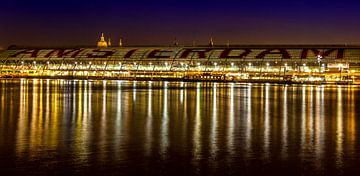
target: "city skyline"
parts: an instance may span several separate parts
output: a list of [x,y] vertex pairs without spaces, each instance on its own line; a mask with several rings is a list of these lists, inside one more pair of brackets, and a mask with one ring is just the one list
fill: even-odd
[[198,44],[207,44],[211,36],[216,44],[226,44],[229,40],[229,44],[360,44],[360,23],[357,19],[360,13],[356,8],[360,5],[358,1],[350,0],[340,2],[331,0],[326,2],[304,0],[295,2],[278,0],[264,1],[210,1],[154,1],[118,2],[110,0],[99,1],[30,1],[17,0],[4,3],[1,8],[0,16],[3,26],[0,30],[0,47],[5,48],[11,45],[38,46],[56,46],[95,45],[102,32],[108,37],[110,37],[115,46],[122,37],[124,45],[170,45],[176,38],[180,45],[191,45],[194,41]]

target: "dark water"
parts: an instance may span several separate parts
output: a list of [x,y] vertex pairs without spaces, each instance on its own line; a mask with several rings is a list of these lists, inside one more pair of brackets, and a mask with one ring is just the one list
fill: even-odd
[[41,80],[32,80],[0,80],[0,175],[7,175],[174,175],[358,175],[360,171],[360,87],[349,86],[297,85],[289,86],[265,84],[150,82],[105,81]]

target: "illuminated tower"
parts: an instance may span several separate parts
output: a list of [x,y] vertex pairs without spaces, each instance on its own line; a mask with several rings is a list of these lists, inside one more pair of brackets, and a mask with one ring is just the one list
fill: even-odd
[[123,46],[122,39],[123,38],[120,38],[119,45],[119,47],[122,47]]
[[100,47],[107,47],[108,45],[106,41],[105,40],[105,39],[103,32],[100,38],[100,41],[98,41],[97,46]]
[[214,46],[214,42],[212,37],[211,37],[209,42],[209,46]]
[[109,37],[108,42],[108,47],[111,47],[111,39]]

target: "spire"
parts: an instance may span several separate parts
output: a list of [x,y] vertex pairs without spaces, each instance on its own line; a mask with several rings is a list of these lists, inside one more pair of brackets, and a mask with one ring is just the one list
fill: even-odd
[[211,37],[209,42],[209,46],[214,46],[214,42],[212,37]]
[[123,46],[122,39],[123,38],[120,38],[119,45],[119,47],[122,47]]
[[100,41],[105,41],[104,32],[103,34],[102,32]]
[[108,46],[111,47],[111,39],[109,37],[108,42]]
[[226,45],[228,48],[230,45],[230,41],[228,39]]

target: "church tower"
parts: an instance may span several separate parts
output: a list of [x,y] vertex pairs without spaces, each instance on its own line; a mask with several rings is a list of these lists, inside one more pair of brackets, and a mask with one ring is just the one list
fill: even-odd
[[107,47],[108,45],[106,41],[103,32],[102,34],[99,41],[98,40],[97,46],[100,47]]
[[108,47],[111,47],[111,39],[109,37],[108,42]]
[[122,47],[123,46],[122,39],[123,38],[120,38],[119,45],[119,47]]
[[209,41],[209,46],[213,47],[214,46],[214,42],[212,36]]

